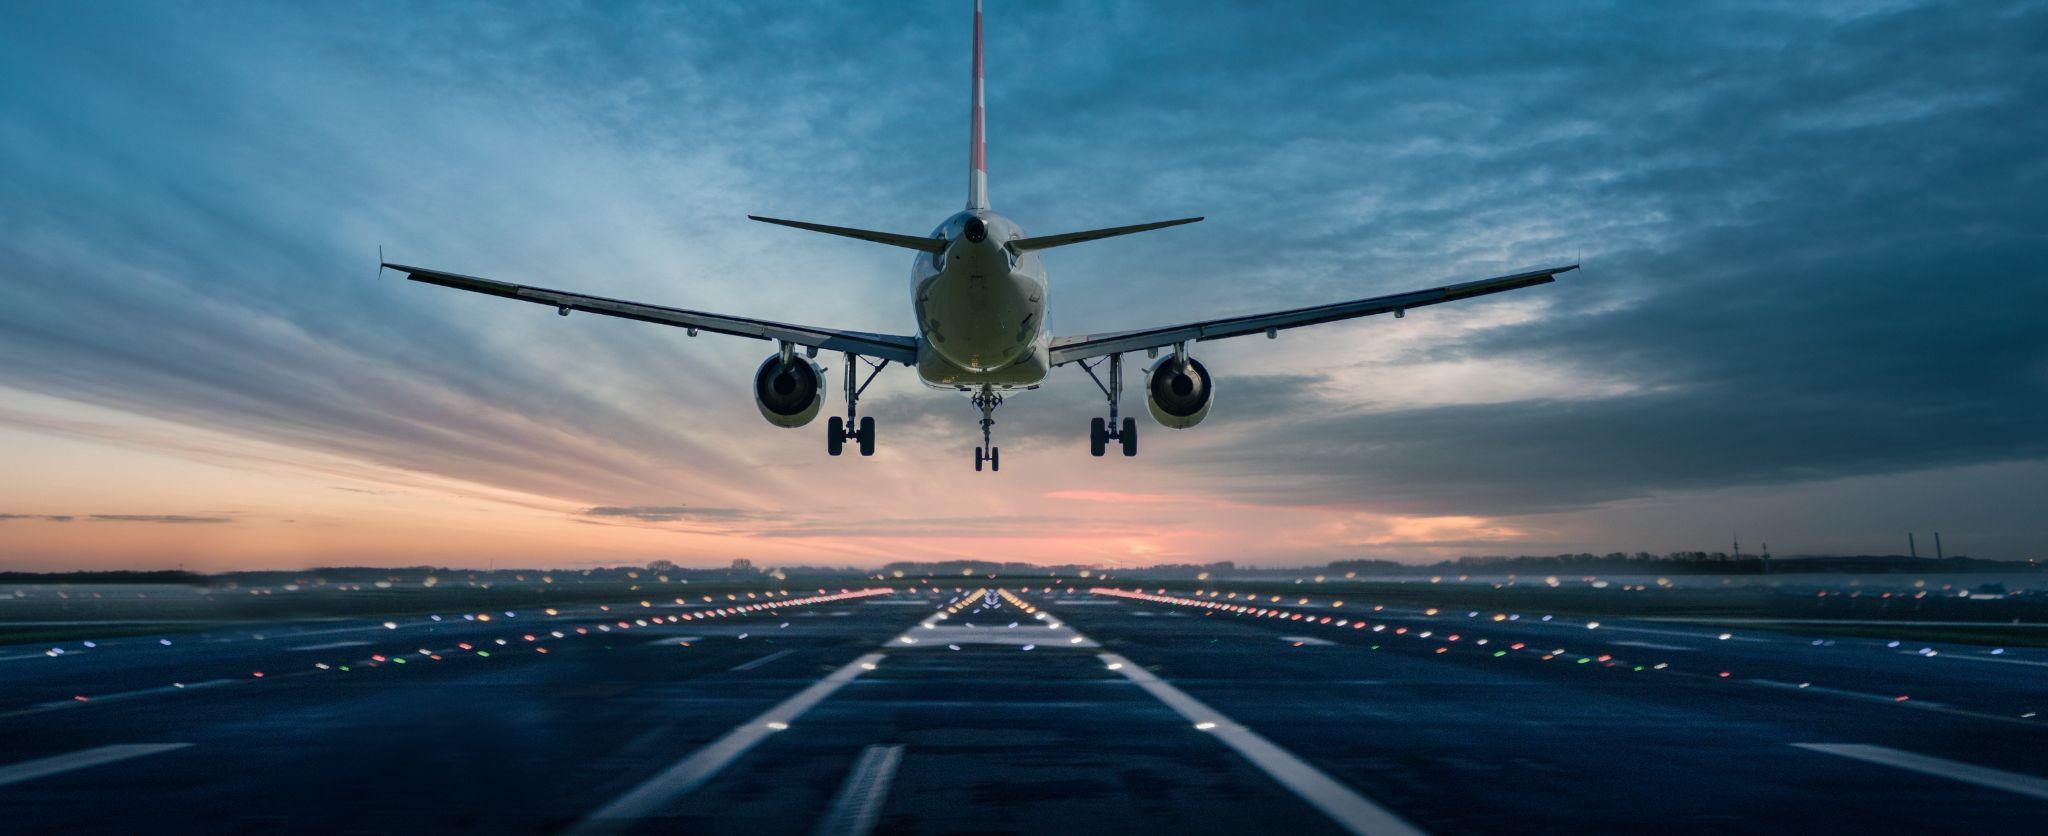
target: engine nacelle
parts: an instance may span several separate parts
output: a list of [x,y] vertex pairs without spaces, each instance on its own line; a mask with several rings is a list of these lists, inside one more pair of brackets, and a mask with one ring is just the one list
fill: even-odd
[[821,368],[813,361],[800,355],[794,356],[785,364],[779,353],[769,356],[758,369],[754,379],[754,395],[757,406],[765,419],[776,426],[787,428],[801,427],[813,420],[821,410],[825,394],[825,383]]
[[1146,404],[1153,418],[1163,426],[1176,429],[1189,428],[1201,422],[1207,415],[1213,402],[1213,380],[1204,365],[1190,355],[1183,364],[1170,354],[1155,360],[1146,370]]

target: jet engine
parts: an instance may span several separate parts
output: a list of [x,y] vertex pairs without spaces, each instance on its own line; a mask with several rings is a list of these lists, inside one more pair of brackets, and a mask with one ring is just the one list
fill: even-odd
[[1212,379],[1205,366],[1190,355],[1181,360],[1171,353],[1153,362],[1146,370],[1146,404],[1151,414],[1158,423],[1168,428],[1181,429],[1195,426],[1207,416],[1213,401]]
[[776,426],[787,428],[801,427],[813,420],[821,410],[825,393],[825,385],[821,368],[812,360],[799,355],[784,361],[779,353],[769,356],[760,366],[754,378],[754,395],[757,406],[765,419]]

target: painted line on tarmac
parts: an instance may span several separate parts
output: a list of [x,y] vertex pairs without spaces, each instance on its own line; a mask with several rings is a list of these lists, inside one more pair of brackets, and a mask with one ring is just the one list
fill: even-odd
[[1779,689],[1809,692],[1875,703],[1887,703],[1903,707],[1987,721],[2025,726],[2038,729],[2048,724],[2025,716],[2017,717],[1957,708],[1942,703],[1910,699],[1814,686],[1809,683],[1803,684],[1760,679],[1749,679],[1746,683]]
[[2000,790],[2041,800],[2048,800],[2048,779],[1917,754],[1881,746],[1858,744],[1798,743],[1792,745],[1798,748],[1835,755]]
[[243,683],[249,681],[241,679],[215,679],[192,683],[183,683],[144,689],[93,696],[86,700],[71,699],[45,702],[32,707],[38,710],[52,710],[70,708],[96,702],[110,702],[149,696],[178,693],[189,691]]
[[816,836],[865,836],[872,832],[881,812],[890,784],[902,758],[904,745],[871,745],[865,748],[815,831]]
[[1273,743],[1119,655],[1105,652],[1097,658],[1204,731],[1209,732],[1278,782],[1327,815],[1351,833],[1378,836],[1420,836],[1425,832]]
[[0,787],[16,783],[187,747],[190,743],[158,743],[154,744],[120,744],[99,747],[0,767]]
[[647,646],[677,646],[703,640],[701,636],[683,636],[679,637],[668,637],[654,640],[646,643]]
[[[1929,658],[1935,658],[1955,660],[2043,667],[2048,667],[2048,662],[2043,662],[2014,659],[1993,658],[1982,656],[1972,656],[1958,655],[1951,653],[1943,653]],[[1900,651],[1902,655],[1926,656],[1918,651]]]
[[[1869,702],[1891,704],[1906,704],[1912,701],[1893,696],[1846,690],[1813,685],[1809,683],[1792,683],[1763,679],[1748,679],[1748,683],[1775,688],[1804,691],[1833,696],[1857,699]],[[1941,703],[1921,701],[1915,706],[1930,709],[1947,707]]]
[[352,640],[348,641],[341,641],[287,648],[293,652],[302,652],[335,649],[371,645],[369,641]]
[[1336,643],[1328,640],[1315,637],[1301,636],[1277,636],[1279,640],[1292,643],[1299,646],[1331,646]]
[[796,652],[793,648],[774,652],[747,662],[732,667],[728,670],[736,672],[752,670],[763,666]]
[[869,653],[858,658],[705,747],[680,760],[587,816],[572,832],[597,833],[628,829],[635,820],[650,816],[706,782],[767,737],[788,728],[799,716],[886,658],[883,653]]
[[0,662],[29,660],[34,659],[59,658],[82,655],[88,652],[84,650],[66,651],[53,655],[48,652],[42,652],[0,657]]
[[1657,650],[1687,652],[1696,652],[1696,648],[1651,642],[1637,641],[1611,641],[1607,643],[1614,646],[1622,646]]

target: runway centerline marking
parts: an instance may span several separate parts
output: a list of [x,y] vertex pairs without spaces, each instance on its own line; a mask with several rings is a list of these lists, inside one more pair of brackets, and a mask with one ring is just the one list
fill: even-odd
[[904,749],[903,745],[872,745],[865,748],[815,831],[818,836],[865,836],[873,830]]
[[1881,746],[1860,744],[1797,743],[1795,747],[1854,759],[2005,791],[2041,800],[2048,800],[2048,779],[1917,754]]
[[737,672],[753,670],[796,652],[794,648],[777,651],[732,667],[728,670]]
[[19,763],[0,767],[0,787],[48,776],[188,747],[190,743],[157,743],[153,744],[121,744],[98,747]]
[[1209,732],[1267,774],[1352,833],[1379,836],[1421,836],[1424,832],[1284,749],[1117,654],[1097,654],[1104,663],[1203,730]]
[[786,728],[805,712],[885,658],[884,654],[870,653],[860,657],[701,749],[683,758],[587,816],[574,832],[605,832],[629,825],[632,820],[644,818],[703,784],[767,737]]

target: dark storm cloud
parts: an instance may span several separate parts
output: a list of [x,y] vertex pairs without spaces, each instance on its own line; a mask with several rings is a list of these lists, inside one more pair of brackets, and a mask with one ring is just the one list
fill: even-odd
[[[1054,324],[1062,331],[1111,330],[1395,291],[1586,254],[1589,270],[1522,296],[1542,317],[1430,344],[1386,369],[1397,388],[1405,361],[1509,357],[1627,385],[1622,394],[1374,411],[1321,384],[1325,368],[1265,369],[1221,381],[1222,411],[1165,470],[1259,502],[1393,506],[1426,513],[1530,513],[1690,489],[1793,482],[2045,455],[2047,186],[2048,12],[2042,3],[1672,5],[1333,4],[1279,14],[1257,3],[1002,4],[990,29],[991,195],[1036,233],[1206,212],[1204,225],[1059,250]],[[620,496],[819,506],[828,487],[760,466],[743,380],[766,346],[536,310],[367,275],[378,240],[458,269],[847,327],[907,330],[898,253],[739,227],[746,210],[918,232],[959,202],[965,23],[937,25],[923,6],[824,4],[768,15],[748,3],[533,9],[254,7],[237,19],[161,4],[85,16],[57,4],[0,8],[0,265],[0,383],[260,440],[595,506],[587,516],[638,520],[672,507],[596,505]],[[885,376],[872,401],[887,445],[967,444],[975,415],[962,399]],[[1002,438],[1076,446],[1100,396],[1075,368],[999,413]],[[875,531],[870,523],[811,519],[783,534]]]

